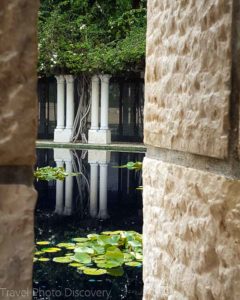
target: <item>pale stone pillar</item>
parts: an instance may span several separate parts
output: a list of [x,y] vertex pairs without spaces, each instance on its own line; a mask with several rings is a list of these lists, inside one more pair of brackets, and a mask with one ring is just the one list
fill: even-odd
[[65,85],[65,81],[64,76],[60,75],[59,76],[55,76],[55,77],[57,81],[57,125],[56,129],[63,129],[64,127],[64,120],[65,116],[64,105],[64,97]]
[[93,218],[97,216],[98,208],[98,164],[96,163],[90,163],[90,214]]
[[[73,176],[67,176],[65,179],[65,202],[64,215],[70,215],[72,214],[73,206],[72,208],[73,202]],[[65,160],[65,168],[67,173],[72,173],[73,170],[72,165],[72,161],[70,160]]]
[[[61,215],[63,214],[64,196],[64,181],[61,180],[57,180],[56,183],[56,200],[55,213]],[[56,166],[59,167],[63,167],[64,165],[63,161],[61,160],[56,160]]]
[[107,199],[107,194],[108,170],[108,164],[106,163],[100,163],[100,182],[99,201],[99,212],[98,217],[101,219],[106,219],[110,216],[108,214],[107,203],[108,197]]
[[92,79],[92,89],[91,102],[92,100],[91,107],[91,130],[98,130],[99,128],[99,77],[97,76],[93,76]]
[[109,129],[108,120],[109,100],[109,83],[111,76],[106,74],[100,76],[101,82],[101,124],[100,129],[103,130],[107,130]]

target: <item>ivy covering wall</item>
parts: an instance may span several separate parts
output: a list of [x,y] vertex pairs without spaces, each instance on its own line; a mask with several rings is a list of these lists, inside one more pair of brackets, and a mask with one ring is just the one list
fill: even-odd
[[49,75],[64,72],[68,72],[74,74],[80,74],[85,73],[90,74],[104,72],[113,74],[131,71],[140,71],[144,69],[145,47],[146,19],[146,0],[41,0],[41,5],[39,13],[39,63],[38,70],[41,75]]

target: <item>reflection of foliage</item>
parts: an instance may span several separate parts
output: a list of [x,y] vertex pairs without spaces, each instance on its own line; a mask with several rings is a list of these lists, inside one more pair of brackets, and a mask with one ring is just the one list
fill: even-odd
[[79,174],[75,173],[67,173],[63,167],[55,167],[45,166],[47,167],[37,168],[34,173],[34,177],[39,180],[51,181],[52,180],[63,180],[68,176],[76,176]]
[[51,74],[60,71],[68,71],[72,73],[79,74],[83,72],[91,73],[104,72],[117,73],[115,72],[140,70],[144,70],[145,45],[146,19],[146,0],[139,0],[137,5],[133,5],[133,0],[118,0],[112,1],[100,0],[96,1],[82,0],[41,0],[41,5],[39,15],[39,72],[43,74]]
[[[57,247],[52,247],[36,249],[34,260],[36,262],[46,262],[52,259],[56,263],[68,264],[71,267],[76,268],[79,273],[83,273],[87,275],[100,275],[107,274],[113,276],[121,276],[124,274],[123,265],[134,267],[138,267],[142,265],[142,235],[134,231],[107,231],[100,234],[89,234],[87,238],[81,237],[72,239],[71,243],[61,243],[57,244]],[[49,255],[52,253],[57,253],[60,252],[62,256],[48,257],[40,255]],[[47,241],[37,242],[37,246],[46,245]]]

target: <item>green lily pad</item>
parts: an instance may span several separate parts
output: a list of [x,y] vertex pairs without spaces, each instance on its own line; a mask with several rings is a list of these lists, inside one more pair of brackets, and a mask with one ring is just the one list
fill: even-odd
[[134,261],[132,262],[126,262],[125,265],[133,267],[139,267],[143,265],[139,262]]
[[48,258],[40,257],[39,259],[38,257],[38,261],[43,262],[47,262],[51,260]]
[[88,241],[88,238],[80,237],[75,238],[71,239],[76,242],[84,242]]
[[63,257],[57,257],[53,258],[53,261],[57,263],[71,263],[72,261],[72,260],[69,256],[65,256]]
[[35,243],[38,245],[48,245],[51,243],[48,241],[39,241]]
[[79,248],[75,248],[74,252],[77,253],[83,253],[94,254],[94,250],[92,248],[88,247],[77,247]]
[[72,267],[77,267],[78,268],[84,266],[82,264],[75,262],[73,262],[68,265]]
[[56,245],[58,246],[56,247],[64,248],[75,247],[75,244],[73,243],[60,243]]
[[33,253],[38,256],[39,255],[41,255],[45,252],[41,251],[36,251],[38,252]]
[[74,258],[74,260],[83,264],[87,264],[91,263],[91,256],[86,253],[75,253]]
[[117,267],[119,268],[115,268],[109,269],[108,268],[107,273],[112,276],[119,277],[123,275],[124,273],[124,271],[122,267]]
[[102,275],[107,273],[107,271],[103,269],[89,268],[85,268],[84,270],[83,268],[83,273],[87,275],[93,275],[97,276]]
[[59,248],[53,247],[51,248],[46,248],[40,249],[44,252],[49,253],[55,253],[61,251],[61,249]]

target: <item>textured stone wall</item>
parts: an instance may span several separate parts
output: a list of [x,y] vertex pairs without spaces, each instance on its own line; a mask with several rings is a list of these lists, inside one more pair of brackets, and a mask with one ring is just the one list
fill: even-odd
[[34,241],[33,230],[33,215],[36,198],[36,193],[32,186],[33,177],[32,167],[35,161],[35,148],[37,113],[36,89],[37,41],[36,37],[38,4],[37,0],[32,1],[24,0],[19,1],[13,0],[0,0],[0,129],[0,245],[0,299],[32,299],[32,266]]
[[240,199],[239,126],[240,50],[240,5],[238,0],[175,1],[165,0],[148,0],[147,56],[146,67],[145,131],[144,130],[147,153],[143,166],[144,238],[144,300],[236,300],[240,299]]

